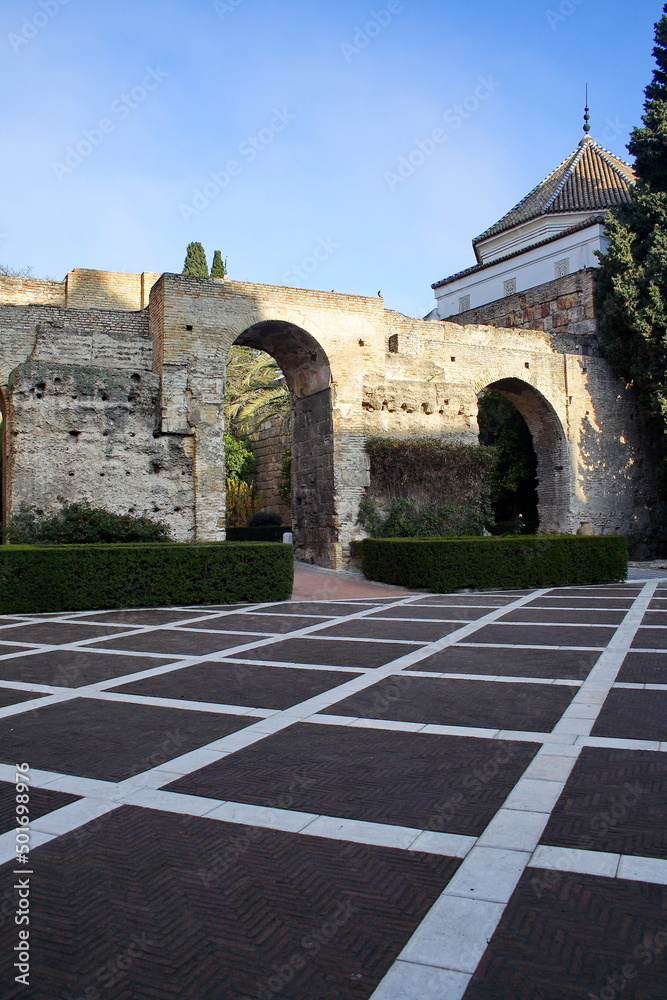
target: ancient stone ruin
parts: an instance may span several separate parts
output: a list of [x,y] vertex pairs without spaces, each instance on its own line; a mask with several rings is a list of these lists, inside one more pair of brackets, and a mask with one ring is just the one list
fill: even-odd
[[552,329],[524,329],[413,319],[384,308],[383,299],[172,274],[126,274],[75,269],[63,283],[20,278],[0,278],[0,397],[4,418],[3,516],[6,520],[22,501],[48,510],[59,498],[83,498],[114,511],[146,513],[168,523],[177,539],[223,540],[225,536],[225,483],[223,405],[226,359],[231,344],[247,345],[271,353],[284,372],[293,400],[293,516],[297,557],[333,568],[346,565],[351,540],[362,535],[355,518],[370,476],[364,442],[369,435],[432,436],[476,444],[478,393],[494,386],[517,406],[531,431],[538,460],[540,525],[543,531],[574,532],[588,525],[597,533],[625,532],[640,546],[649,546],[656,529],[656,505],[651,456],[631,394],[599,355],[594,336],[578,334],[571,319],[589,304],[590,275],[586,270],[542,286],[542,301],[529,303],[531,317],[547,316]]

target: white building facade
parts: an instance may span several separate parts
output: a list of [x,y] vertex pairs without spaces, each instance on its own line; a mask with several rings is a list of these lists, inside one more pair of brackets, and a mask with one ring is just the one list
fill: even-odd
[[472,242],[478,264],[432,284],[436,298],[436,307],[427,319],[447,319],[579,271],[599,266],[595,251],[604,251],[607,247],[604,231],[604,217],[608,209],[628,201],[635,179],[632,167],[602,147],[587,134],[574,152],[507,214]]

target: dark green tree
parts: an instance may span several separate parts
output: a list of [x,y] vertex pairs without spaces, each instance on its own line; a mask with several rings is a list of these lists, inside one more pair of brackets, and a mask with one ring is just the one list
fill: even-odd
[[202,244],[198,242],[192,242],[188,244],[183,270],[182,273],[201,277],[209,277],[209,271],[205,251]]
[[642,127],[633,130],[628,148],[635,157],[637,183],[630,201],[608,213],[605,233],[609,240],[608,251],[599,254],[596,295],[598,308],[600,347],[619,375],[634,387],[649,432],[659,452],[661,494],[667,494],[667,3],[662,18],[656,25],[654,55],[657,65],[652,81],[647,88]]
[[217,250],[214,253],[210,276],[213,278],[217,278],[224,279],[227,274],[227,260],[222,258],[221,251]]

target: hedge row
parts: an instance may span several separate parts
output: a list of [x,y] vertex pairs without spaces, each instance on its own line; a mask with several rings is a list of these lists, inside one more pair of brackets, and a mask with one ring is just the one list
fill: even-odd
[[38,546],[0,546],[0,614],[31,613],[117,608],[274,601],[289,599],[293,586],[293,547],[282,543],[234,544],[222,543],[117,544]]
[[363,573],[370,580],[412,588],[444,593],[463,588],[516,588],[607,583],[626,579],[628,558],[626,538],[621,536],[561,536],[542,536],[402,539],[367,539],[354,543],[353,552],[361,557]]

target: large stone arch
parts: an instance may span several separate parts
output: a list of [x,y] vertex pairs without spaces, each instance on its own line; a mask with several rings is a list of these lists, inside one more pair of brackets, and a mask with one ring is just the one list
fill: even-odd
[[533,386],[521,379],[512,377],[498,380],[484,387],[497,391],[514,404],[525,420],[531,434],[538,464],[537,470],[538,486],[538,508],[541,532],[563,532],[569,530],[571,517],[572,471],[566,434],[560,419],[551,403]]
[[331,372],[329,361],[321,345],[306,331],[292,323],[274,320],[256,322],[236,338],[234,344],[264,351],[274,358],[283,371],[292,398],[292,450],[293,454],[292,491],[292,514],[296,557],[304,561],[330,565],[338,538],[337,524]]

